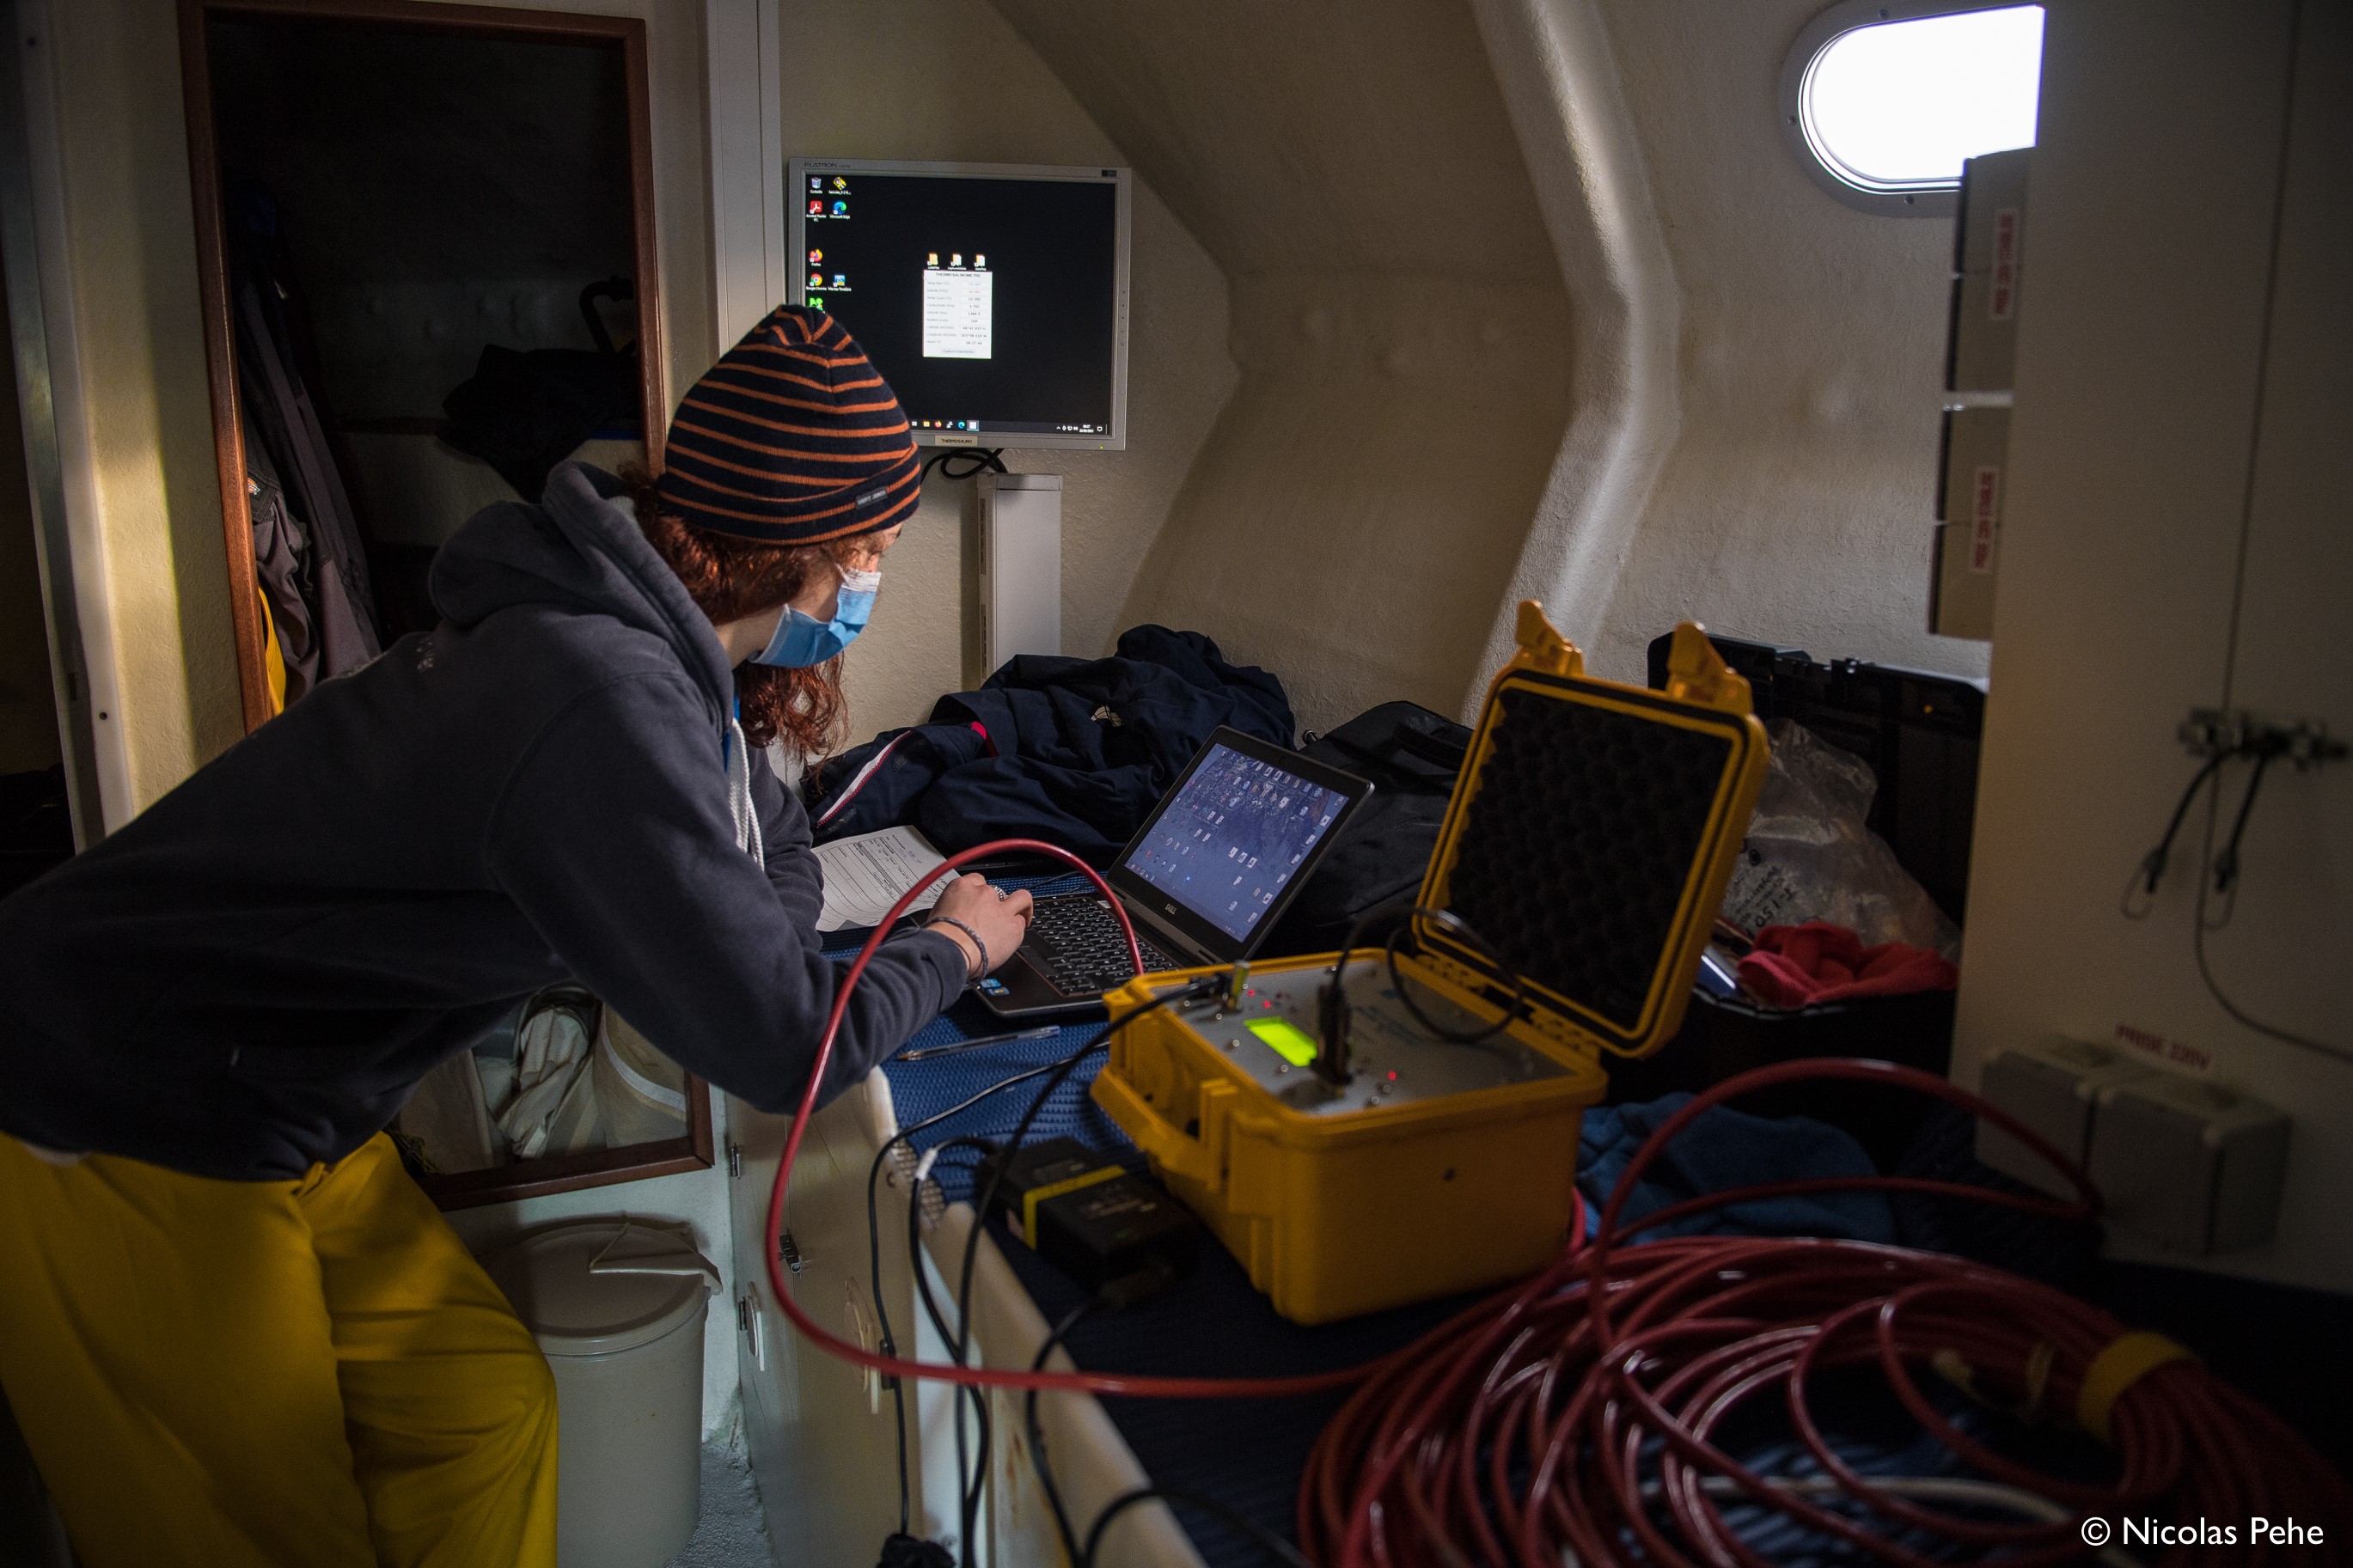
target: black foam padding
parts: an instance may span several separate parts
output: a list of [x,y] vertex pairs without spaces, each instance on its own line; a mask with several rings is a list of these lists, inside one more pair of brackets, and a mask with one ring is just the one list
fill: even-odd
[[1698,853],[1734,740],[1725,732],[1696,730],[1514,688],[1504,692],[1449,877],[1449,904],[1520,973],[1629,1032],[1635,1028],[1672,931],[1675,910]]

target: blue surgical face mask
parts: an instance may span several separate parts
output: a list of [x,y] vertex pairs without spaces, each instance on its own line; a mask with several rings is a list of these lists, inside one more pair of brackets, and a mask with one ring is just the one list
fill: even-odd
[[866,626],[881,577],[879,570],[866,571],[840,568],[841,581],[833,618],[822,622],[788,605],[769,643],[752,662],[777,668],[807,668],[823,664],[839,655]]

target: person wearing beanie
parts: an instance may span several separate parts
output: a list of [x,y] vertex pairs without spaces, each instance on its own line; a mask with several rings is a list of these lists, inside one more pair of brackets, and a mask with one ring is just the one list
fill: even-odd
[[[841,974],[815,931],[824,895],[805,814],[768,765],[770,742],[816,753],[839,738],[839,653],[867,622],[885,554],[916,506],[921,466],[897,399],[847,332],[822,311],[776,310],[686,394],[658,478],[561,465],[538,502],[491,506],[441,548],[430,581],[440,623],[306,696],[80,857],[0,903],[0,1380],[83,1564],[554,1563],[556,1414],[551,1377],[529,1331],[404,1169],[385,1131],[421,1078],[554,981],[582,983],[681,1066],[765,1110],[788,1110],[802,1092]],[[1029,900],[966,876],[946,889],[931,925],[882,944],[846,1016],[820,1094],[839,1094],[1020,944]]]

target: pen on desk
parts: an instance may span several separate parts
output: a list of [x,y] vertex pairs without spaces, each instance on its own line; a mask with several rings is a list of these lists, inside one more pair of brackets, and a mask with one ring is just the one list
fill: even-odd
[[1060,1033],[1060,1025],[1049,1025],[1029,1029],[902,1051],[896,1059],[911,1062],[1003,1044],[1050,1037]]

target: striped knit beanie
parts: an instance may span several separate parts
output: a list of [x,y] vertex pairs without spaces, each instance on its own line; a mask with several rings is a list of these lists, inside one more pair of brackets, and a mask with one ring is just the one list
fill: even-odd
[[919,499],[920,466],[908,423],[895,395],[853,339],[828,311],[780,305],[691,387],[671,422],[659,488],[664,509],[691,526],[769,544],[807,544],[883,530],[912,516]]

